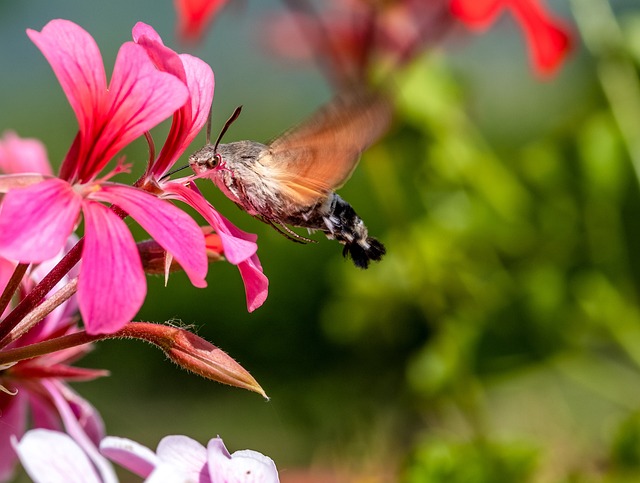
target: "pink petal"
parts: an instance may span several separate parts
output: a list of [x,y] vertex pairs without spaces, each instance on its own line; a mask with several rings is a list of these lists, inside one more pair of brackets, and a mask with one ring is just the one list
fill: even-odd
[[186,436],[179,435],[165,436],[158,445],[156,453],[162,462],[168,464],[187,476],[189,481],[195,481],[203,483],[201,478],[203,469],[207,461],[207,451],[200,443]]
[[172,50],[164,46],[160,37],[150,26],[139,22],[133,29],[133,35],[135,42],[144,47],[155,66],[161,71],[173,74],[184,82],[188,88],[190,99],[179,111],[175,113],[170,132],[160,154],[151,171],[157,178],[161,178],[170,168],[178,157],[182,154],[207,121],[213,95],[214,83],[213,72],[208,64],[197,58],[186,54],[180,56]]
[[268,279],[264,274],[260,263],[256,254],[245,261],[237,265],[242,277],[245,288],[247,307],[248,311],[252,312],[261,306],[265,301],[268,295],[268,287],[269,283]]
[[146,293],[146,280],[135,242],[126,224],[108,208],[98,203],[87,201],[83,207],[85,222],[85,239],[79,278],[78,295],[79,306],[87,332],[91,334],[112,333],[120,329],[136,315],[144,300]]
[[197,210],[214,229],[220,238],[222,243],[225,257],[232,263],[238,265],[244,283],[248,310],[251,312],[261,306],[267,298],[268,292],[268,279],[264,274],[260,263],[255,251],[257,250],[256,235],[247,233],[239,229],[217,212],[199,192],[188,188],[177,182],[163,184],[166,193],[171,193]]
[[[104,126],[99,132],[83,133],[83,148],[95,148],[95,153],[80,167],[79,176],[80,181],[87,181],[96,175],[118,151],[135,139],[170,116],[188,100],[188,93],[185,84],[173,75],[158,71],[150,60],[144,48],[132,42],[126,42],[119,50],[110,84],[105,110],[99,113],[99,124]],[[78,159],[82,159],[83,150]],[[94,141],[98,146],[92,147]]]
[[169,73],[179,78],[182,82],[186,84],[186,76],[182,62],[177,53],[164,45],[161,38],[152,27],[139,21],[134,27],[132,33],[134,42],[144,48],[151,61],[159,71]]
[[59,413],[64,424],[66,431],[78,444],[87,455],[100,474],[101,481],[105,483],[118,482],[113,468],[109,463],[99,452],[96,446],[84,431],[82,426],[74,414],[72,409],[65,398],[64,394],[68,389],[60,382],[53,379],[44,379],[41,384],[43,389],[47,391],[52,401]]
[[5,175],[0,175],[0,193],[6,193],[12,189],[27,187],[41,182],[45,180],[44,176],[40,174],[30,173],[25,173],[21,174]]
[[27,421],[27,395],[20,389],[15,396],[11,396],[3,392],[0,392],[0,426],[3,430],[0,430],[0,481],[9,481],[12,474],[13,474],[17,456],[11,444],[11,437],[21,438],[24,433]]
[[4,137],[0,142],[0,171],[7,174],[22,173],[38,173],[44,175],[53,175],[52,171],[47,155],[45,147],[39,140],[27,138],[21,138],[11,131],[4,132]]
[[60,431],[62,428],[62,423],[58,413],[52,405],[50,400],[44,395],[38,392],[32,391],[29,394],[29,404],[32,417],[32,427],[37,428],[55,430]]
[[37,263],[54,257],[64,246],[77,221],[81,203],[81,198],[66,181],[53,178],[29,187],[9,191],[5,196],[0,209],[0,255],[6,258],[23,262]]
[[137,475],[144,478],[148,477],[160,461],[156,454],[148,448],[134,441],[125,438],[113,437],[110,436],[103,439],[100,444],[100,450],[102,454],[119,465],[127,469]]
[[66,434],[45,429],[37,429],[27,432],[16,446],[16,450],[25,469],[34,482],[51,483],[103,483],[108,480],[103,480],[99,477],[88,456],[76,442]]
[[178,26],[179,34],[184,40],[198,40],[218,12],[227,2],[227,0],[174,0],[180,25]]
[[175,115],[169,134],[158,159],[154,164],[152,172],[157,178],[161,178],[184,152],[203,127],[207,121],[213,97],[214,87],[214,75],[209,65],[197,58],[183,53],[179,58],[182,62],[187,80],[187,85],[190,95],[190,101],[179,111]]
[[200,59],[187,54],[181,54],[180,57],[184,66],[185,71],[187,78],[187,86],[189,90],[191,102],[191,117],[186,136],[181,147],[183,152],[207,122],[213,98],[215,83],[214,73],[209,65]]
[[90,402],[82,397],[70,387],[61,383],[59,385],[59,393],[63,396],[82,430],[93,443],[96,447],[105,435],[104,423],[99,412]]
[[86,132],[90,130],[96,113],[101,109],[107,93],[106,78],[102,58],[97,45],[91,35],[74,23],[67,20],[58,19],[50,21],[40,32],[28,29],[27,33],[30,38],[42,52],[51,65],[76,115],[81,131]]
[[[178,469],[166,463],[160,463],[145,481],[145,483],[166,483],[183,482],[191,481],[188,476]],[[203,479],[202,475],[200,475],[200,479],[196,483],[210,483],[208,479],[208,474],[206,479]]]
[[186,187],[179,183],[175,182],[162,185],[166,192],[171,193],[198,211],[220,236],[223,244],[225,257],[233,264],[238,264],[254,255],[257,251],[256,236],[245,232],[236,227],[224,217],[218,213],[200,193]]
[[200,228],[190,216],[169,202],[155,197],[146,192],[127,186],[108,183],[102,185],[103,189],[93,195],[98,199],[117,205],[125,211],[141,225],[166,251],[170,253],[185,271],[193,285],[199,287],[207,286],[205,279],[208,267],[204,237]]
[[210,440],[207,448],[209,472],[212,481],[223,481],[229,483],[278,483],[279,479],[276,466],[272,459],[258,452],[250,450],[235,451],[231,456],[220,438],[215,438]]
[[157,42],[164,45],[162,40],[160,36],[153,27],[143,22],[137,22],[134,26],[132,30],[132,35],[134,42],[138,43],[142,37],[147,37],[148,40],[152,42]]

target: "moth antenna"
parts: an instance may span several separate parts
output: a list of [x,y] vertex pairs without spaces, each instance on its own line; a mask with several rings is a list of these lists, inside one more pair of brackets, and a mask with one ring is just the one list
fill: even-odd
[[210,109],[210,110],[207,122],[206,133],[206,145],[210,145],[210,139],[212,124],[212,109]]
[[237,120],[241,112],[242,106],[238,106],[228,120],[227,120],[219,134],[214,147],[214,153],[216,152],[222,138],[232,123]]

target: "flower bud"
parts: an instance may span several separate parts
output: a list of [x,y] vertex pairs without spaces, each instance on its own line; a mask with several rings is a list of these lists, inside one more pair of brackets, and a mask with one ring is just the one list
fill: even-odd
[[164,325],[140,322],[131,322],[115,335],[140,339],[147,341],[157,346],[164,351],[168,358],[181,367],[198,374],[208,379],[253,391],[267,398],[266,393],[252,376],[239,364],[223,351],[207,341],[184,329]]

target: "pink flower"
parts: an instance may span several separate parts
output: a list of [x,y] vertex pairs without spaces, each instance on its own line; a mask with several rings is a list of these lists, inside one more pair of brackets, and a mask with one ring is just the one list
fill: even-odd
[[178,31],[180,36],[185,40],[189,40],[196,41],[202,37],[204,31],[212,21],[221,8],[226,4],[228,0],[175,0],[175,5],[177,12],[179,22]]
[[256,253],[257,249],[256,236],[242,231],[217,212],[209,202],[203,197],[189,178],[174,180],[163,180],[164,176],[184,152],[207,121],[214,90],[214,76],[210,67],[201,60],[186,54],[179,55],[165,46],[153,28],[143,23],[137,23],[133,30],[134,41],[145,48],[147,53],[154,64],[160,71],[170,73],[184,82],[188,89],[190,99],[174,114],[172,125],[166,141],[158,157],[150,163],[139,185],[152,192],[157,192],[162,198],[179,200],[196,209],[205,219],[220,237],[225,255],[229,262],[238,266],[245,285],[248,311],[252,311],[259,307],[266,299],[268,291],[268,280],[264,274]]
[[210,440],[206,448],[196,441],[187,436],[166,436],[161,440],[155,453],[138,443],[122,438],[108,437],[103,440],[100,446],[101,452],[113,461],[142,477],[162,481],[188,481],[206,483],[213,482],[244,483],[278,483],[279,479],[275,463],[270,458],[252,450],[241,450],[230,454],[219,437]]
[[[106,375],[106,371],[77,368],[70,365],[90,350],[90,346],[84,345],[20,361],[8,367],[0,369],[0,402],[0,457],[0,481],[6,481],[12,473],[17,458],[11,447],[11,438],[21,438],[26,429],[27,421],[31,419],[33,427],[61,429],[61,421],[73,437],[90,440],[97,444],[104,434],[103,423],[95,408],[66,385],[63,381],[83,381]],[[3,350],[19,348],[76,332],[75,317],[76,302],[73,296],[52,312],[28,333]],[[59,256],[54,259],[33,267],[23,281],[19,294],[26,294],[49,270],[59,260]],[[4,288],[14,268],[14,264],[0,258],[0,291]],[[75,274],[71,273],[60,282],[67,283]],[[69,247],[78,240],[71,240]]]
[[84,216],[85,234],[78,288],[79,307],[88,333],[113,333],[134,317],[146,296],[146,281],[134,239],[119,215],[103,204],[113,204],[132,217],[181,265],[194,285],[204,287],[207,263],[204,241],[200,228],[188,215],[170,203],[140,189],[107,181],[109,177],[123,170],[121,164],[101,179],[98,175],[122,148],[182,107],[189,99],[188,89],[183,80],[154,66],[145,48],[133,42],[124,43],[117,56],[111,81],[108,86],[100,52],[92,37],[76,24],[65,20],[53,20],[39,32],[29,30],[28,34],[49,61],[78,119],[79,132],[63,162],[59,176],[28,187],[12,189],[5,195],[0,213],[0,255],[19,262],[36,263],[50,258],[60,251],[69,235],[77,227],[80,213]]
[[53,175],[52,170],[48,160],[44,146],[41,142],[35,139],[26,139],[18,137],[13,131],[6,131],[0,142],[0,172],[9,174],[26,173],[38,173],[44,175]]
[[549,75],[554,73],[559,67],[571,49],[571,38],[568,27],[564,21],[554,16],[545,9],[541,0],[451,0],[451,12],[472,29],[484,30],[494,23],[502,11],[510,11],[523,30],[530,50],[534,68],[540,75]]
[[[162,482],[187,481],[197,483],[223,482],[228,483],[278,483],[279,479],[275,463],[270,458],[252,450],[241,450],[230,454],[219,437],[210,440],[206,448],[194,440],[185,436],[167,436],[160,441],[156,453],[134,441],[125,438],[105,437],[100,444],[100,453],[147,481]],[[13,437],[13,443],[20,460],[34,482],[61,483],[76,481],[86,483],[110,483],[118,481],[112,468],[102,455],[96,454],[95,449],[81,443],[65,434],[49,430],[42,429],[29,431],[19,442]]]
[[[98,454],[92,459],[86,451],[75,441],[65,433],[44,429],[36,429],[28,432],[18,443],[15,437],[13,443],[15,450],[27,473],[32,480],[37,483],[66,483],[71,482],[94,483],[117,483],[117,477],[107,460]],[[95,464],[99,461],[99,466]],[[98,471],[97,467],[102,470]]]

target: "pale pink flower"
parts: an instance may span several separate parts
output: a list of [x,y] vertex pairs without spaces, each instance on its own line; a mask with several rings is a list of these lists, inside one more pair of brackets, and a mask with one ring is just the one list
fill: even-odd
[[[275,464],[272,459],[252,450],[241,450],[230,454],[219,437],[211,439],[206,448],[196,441],[186,436],[176,435],[162,438],[155,453],[142,445],[124,438],[107,437],[101,442],[100,451],[113,461],[142,477],[160,481],[189,481],[197,483],[213,483],[217,482],[234,483],[278,483],[279,479]],[[176,480],[176,474],[182,479]]]
[[83,483],[110,483],[118,482],[112,468],[102,455],[151,483],[186,481],[196,483],[278,483],[279,479],[275,463],[270,458],[252,450],[241,450],[230,454],[219,437],[210,440],[206,448],[191,438],[184,436],[168,436],[162,439],[155,453],[147,447],[126,438],[105,437],[100,444],[101,456],[65,434],[48,430],[31,430],[20,441],[14,440],[16,451],[28,474],[35,482],[60,483],[74,482]]
[[190,144],[207,121],[214,90],[214,76],[210,67],[200,59],[186,54],[178,54],[164,45],[161,38],[152,27],[140,22],[133,29],[134,41],[145,48],[154,65],[161,71],[170,73],[184,82],[188,89],[189,99],[174,115],[169,134],[157,158],[149,163],[145,175],[139,183],[144,188],[156,193],[163,198],[179,200],[191,206],[200,213],[220,237],[226,259],[231,263],[237,265],[244,281],[248,310],[253,311],[265,302],[268,292],[268,279],[264,274],[257,254],[256,235],[247,233],[234,226],[231,222],[217,212],[209,202],[203,197],[189,178],[169,180],[163,178]]
[[184,81],[169,73],[159,71],[150,60],[145,48],[133,42],[124,43],[117,56],[111,81],[108,87],[101,55],[93,38],[76,24],[65,20],[52,20],[39,33],[30,29],[27,33],[49,61],[78,119],[79,132],[64,160],[58,178],[50,178],[28,187],[12,189],[5,195],[0,213],[0,256],[26,263],[36,263],[50,258],[60,251],[70,233],[76,228],[81,211],[84,219],[85,234],[78,288],[79,307],[87,330],[91,334],[116,332],[136,314],[146,296],[146,281],[134,239],[122,219],[103,203],[115,205],[135,219],[182,267],[195,286],[206,286],[207,261],[203,236],[199,227],[188,215],[170,203],[140,189],[107,181],[109,177],[122,170],[121,166],[99,179],[99,174],[122,148],[172,114],[189,100],[189,93]]
[[96,469],[94,462],[76,441],[65,433],[44,429],[30,430],[19,442],[13,439],[15,450],[27,473],[35,483],[117,483],[118,479],[106,459],[103,462],[102,468],[110,469],[101,473]]

